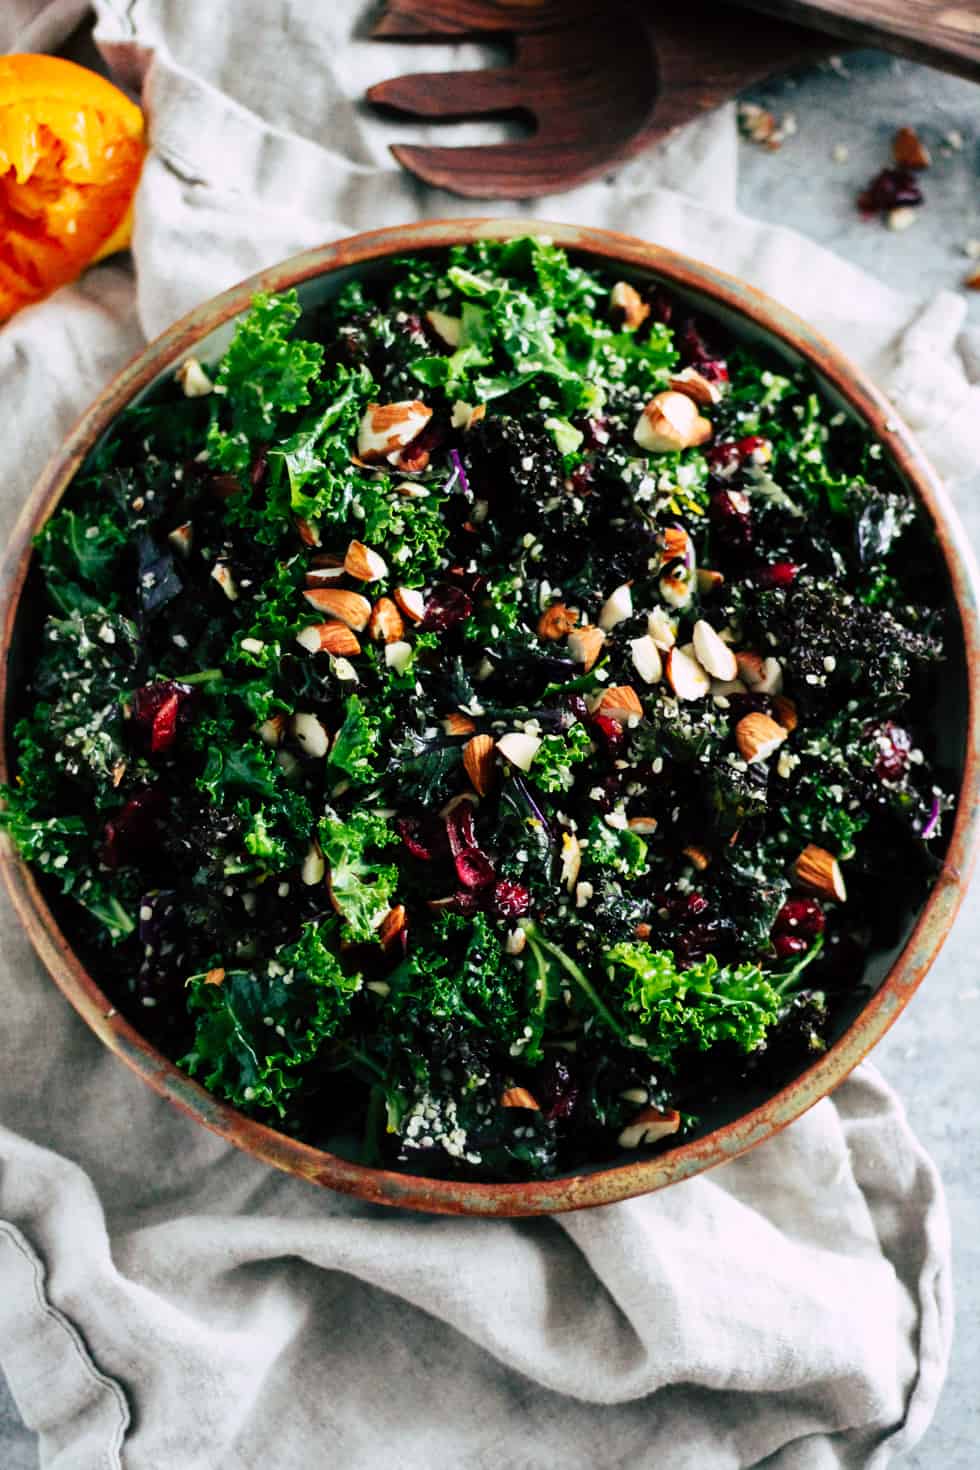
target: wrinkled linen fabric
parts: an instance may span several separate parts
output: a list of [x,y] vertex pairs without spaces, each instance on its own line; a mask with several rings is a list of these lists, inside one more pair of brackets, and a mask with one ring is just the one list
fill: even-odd
[[[742,1159],[648,1198],[548,1220],[488,1222],[417,1217],[362,1204],[276,1174],[177,1114],[102,1049],[49,983],[5,899],[0,918],[0,1364],[50,1470],[265,1470],[328,1463],[356,1469],[431,1470],[431,1466],[669,1470],[880,1470],[924,1433],[945,1376],[952,1325],[948,1224],[941,1186],[892,1092],[868,1064],[795,1124]],[[95,38],[114,77],[143,98],[153,143],[137,199],[134,259],[108,262],[0,329],[0,400],[5,406],[0,528],[8,536],[34,476],[79,411],[141,343],[211,294],[295,251],[353,231],[435,214],[517,214],[611,226],[661,242],[746,277],[812,320],[888,388],[950,482],[971,472],[980,451],[980,352],[963,332],[963,303],[947,292],[929,303],[906,298],[790,230],[764,226],[734,213],[735,129],[725,108],[605,180],[529,206],[478,206],[423,188],[392,165],[386,143],[428,131],[378,122],[357,101],[371,82],[404,70],[479,64],[479,47],[368,43],[361,4],[296,5],[284,0],[100,0]],[[9,0],[0,14],[0,50],[55,48],[84,12],[77,0]]]

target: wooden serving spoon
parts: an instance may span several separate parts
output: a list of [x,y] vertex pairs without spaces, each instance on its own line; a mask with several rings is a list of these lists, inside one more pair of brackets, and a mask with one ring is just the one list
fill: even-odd
[[789,11],[817,26],[823,16],[835,33],[880,44],[980,79],[980,4],[975,0],[903,0],[757,0],[778,19],[711,0],[663,0],[638,6],[634,0],[389,0],[371,35],[381,39],[426,40],[505,34],[513,40],[514,60],[510,66],[485,70],[405,75],[377,84],[366,94],[371,103],[396,112],[440,121],[492,115],[524,117],[534,124],[533,137],[506,143],[464,147],[392,145],[395,158],[426,183],[472,198],[527,198],[565,190],[599,174],[767,76],[826,58],[835,47],[829,39],[782,17]]

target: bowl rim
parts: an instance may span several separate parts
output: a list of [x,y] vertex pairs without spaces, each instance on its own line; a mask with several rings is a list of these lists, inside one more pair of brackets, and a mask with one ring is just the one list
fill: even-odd
[[[969,678],[963,773],[953,831],[941,871],[908,938],[875,993],[831,1048],[772,1097],[700,1138],[649,1158],[613,1162],[546,1180],[499,1184],[432,1178],[362,1165],[304,1143],[240,1113],[179,1070],[117,1012],[63,935],[35,879],[4,833],[0,847],[0,869],[16,910],[55,984],[105,1045],[173,1105],[253,1156],[298,1177],[377,1203],[436,1213],[510,1217],[547,1214],[618,1202],[683,1180],[736,1157],[782,1129],[840,1084],[893,1024],[924,977],[945,939],[966,890],[980,835],[980,691]],[[57,505],[87,453],[125,405],[149,383],[188,354],[198,340],[246,310],[254,291],[280,291],[343,268],[366,266],[406,254],[533,233],[604,265],[648,272],[742,318],[810,363],[875,433],[923,505],[933,524],[957,608],[967,669],[980,667],[980,587],[971,549],[944,489],[896,411],[860,369],[801,318],[750,284],[676,251],[613,231],[536,219],[470,218],[429,220],[364,232],[303,252],[257,273],[190,311],[127,363],[84,412],[42,472],[22,509],[0,565],[2,604],[0,611],[0,783],[9,780],[7,740],[11,645],[35,534]]]

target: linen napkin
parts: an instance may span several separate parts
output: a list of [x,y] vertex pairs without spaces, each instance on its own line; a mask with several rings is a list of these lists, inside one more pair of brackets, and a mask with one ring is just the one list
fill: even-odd
[[[43,1465],[58,1470],[250,1470],[317,1465],[425,1470],[444,1462],[465,1470],[670,1466],[670,1470],[878,1470],[923,1434],[946,1370],[952,1321],[948,1227],[941,1186],[892,1093],[869,1065],[794,1125],[741,1160],[645,1199],[549,1220],[487,1222],[411,1217],[327,1193],[265,1168],[175,1113],[102,1049],[45,978],[5,900],[0,918],[0,1360],[25,1421],[39,1432]],[[289,253],[351,231],[426,215],[474,213],[472,205],[421,187],[393,167],[385,147],[394,134],[357,104],[369,82],[403,70],[478,64],[475,46],[399,48],[365,41],[363,5],[297,6],[286,0],[98,0],[96,40],[115,77],[142,97],[153,143],[138,196],[133,261],[111,261],[0,329],[0,397],[5,410],[0,529],[8,531],[36,473],[78,411],[140,344],[198,301]],[[958,351],[963,307],[952,295],[915,303],[790,231],[763,226],[734,214],[735,129],[726,108],[605,180],[532,205],[482,208],[613,226],[674,246],[747,277],[811,318],[890,388],[951,480],[971,470],[980,450],[980,393]],[[79,19],[79,0],[10,0],[0,19],[0,49],[53,48]]]

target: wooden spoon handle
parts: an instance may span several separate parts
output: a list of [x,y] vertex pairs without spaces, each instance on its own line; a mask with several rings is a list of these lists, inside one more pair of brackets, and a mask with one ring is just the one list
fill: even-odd
[[784,20],[790,20],[823,31],[852,44],[872,45],[957,74],[971,80],[980,81],[980,0],[738,0],[742,4]]

